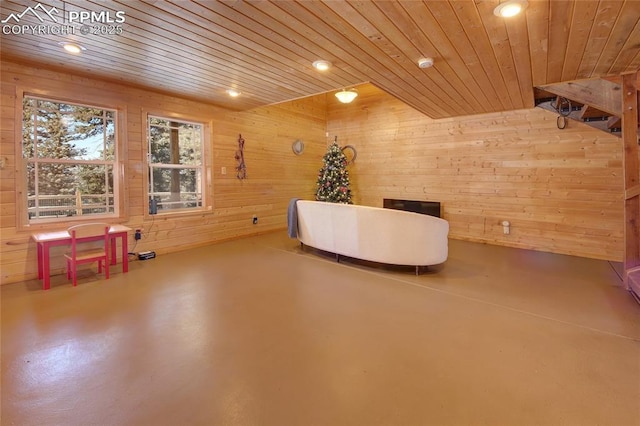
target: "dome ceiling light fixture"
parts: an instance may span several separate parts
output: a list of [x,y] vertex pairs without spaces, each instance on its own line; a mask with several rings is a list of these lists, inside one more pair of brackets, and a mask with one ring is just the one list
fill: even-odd
[[427,58],[422,58],[418,60],[418,64],[419,68],[423,69],[432,67],[434,63],[434,59],[430,57],[425,57]]
[[79,54],[86,50],[86,48],[76,43],[68,42],[59,42],[58,45],[59,45],[67,52],[73,54]]
[[494,15],[500,17],[507,18],[515,16],[522,12],[526,8],[528,4],[527,0],[509,0],[504,2],[497,6],[494,10]]
[[237,97],[242,93],[234,89],[229,89],[225,92],[231,97]]
[[324,60],[317,60],[313,62],[313,67],[317,69],[319,71],[324,71],[328,70],[331,66],[331,62]]
[[344,89],[334,94],[336,97],[341,103],[349,103],[353,101],[358,95],[357,91],[355,89],[351,89],[347,90]]

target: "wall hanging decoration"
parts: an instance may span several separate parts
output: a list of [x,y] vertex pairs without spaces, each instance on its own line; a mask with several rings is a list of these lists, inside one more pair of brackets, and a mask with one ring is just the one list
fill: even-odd
[[572,105],[570,100],[566,98],[562,97],[558,97],[552,105],[560,115],[557,118],[557,125],[558,129],[565,129],[567,125],[567,117],[569,117],[572,111]]
[[244,145],[245,141],[239,133],[238,142],[238,150],[236,151],[235,158],[238,162],[238,166],[236,167],[237,173],[237,178],[241,180],[247,178],[246,166],[244,159]]
[[292,145],[292,150],[296,155],[300,155],[304,150],[304,144],[302,140],[298,139],[299,140],[294,141]]
[[[347,159],[347,164],[349,165],[354,163],[356,159],[357,155],[357,152],[354,146],[350,145],[346,145],[340,149],[342,150],[342,151]],[[352,152],[349,154],[347,154],[346,150],[350,150]]]

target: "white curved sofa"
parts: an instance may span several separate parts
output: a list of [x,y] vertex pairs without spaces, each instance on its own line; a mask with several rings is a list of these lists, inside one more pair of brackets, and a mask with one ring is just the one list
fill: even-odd
[[431,216],[410,212],[365,206],[298,200],[296,204],[297,216],[297,238],[302,244],[340,255],[381,263],[416,266],[416,273],[419,266],[435,265],[445,262],[448,256],[448,237],[449,225],[446,220]]

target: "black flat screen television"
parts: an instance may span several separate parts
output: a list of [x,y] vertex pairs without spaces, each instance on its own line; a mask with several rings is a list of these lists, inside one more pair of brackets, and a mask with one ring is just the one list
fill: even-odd
[[441,217],[441,210],[440,202],[428,201],[403,200],[395,199],[385,199],[383,201],[383,207],[385,208],[408,211],[437,217]]

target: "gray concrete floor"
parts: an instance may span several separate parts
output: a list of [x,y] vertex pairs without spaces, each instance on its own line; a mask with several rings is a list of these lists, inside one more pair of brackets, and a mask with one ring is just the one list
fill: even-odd
[[53,277],[51,291],[42,291],[37,280],[1,287],[2,425],[640,425],[640,306],[622,289],[617,271],[608,262],[451,240],[449,261],[417,277],[412,268],[384,267],[356,261],[335,262],[332,256],[303,249],[283,231],[134,262],[126,275],[116,266],[109,281],[86,269],[74,289],[64,276]]

